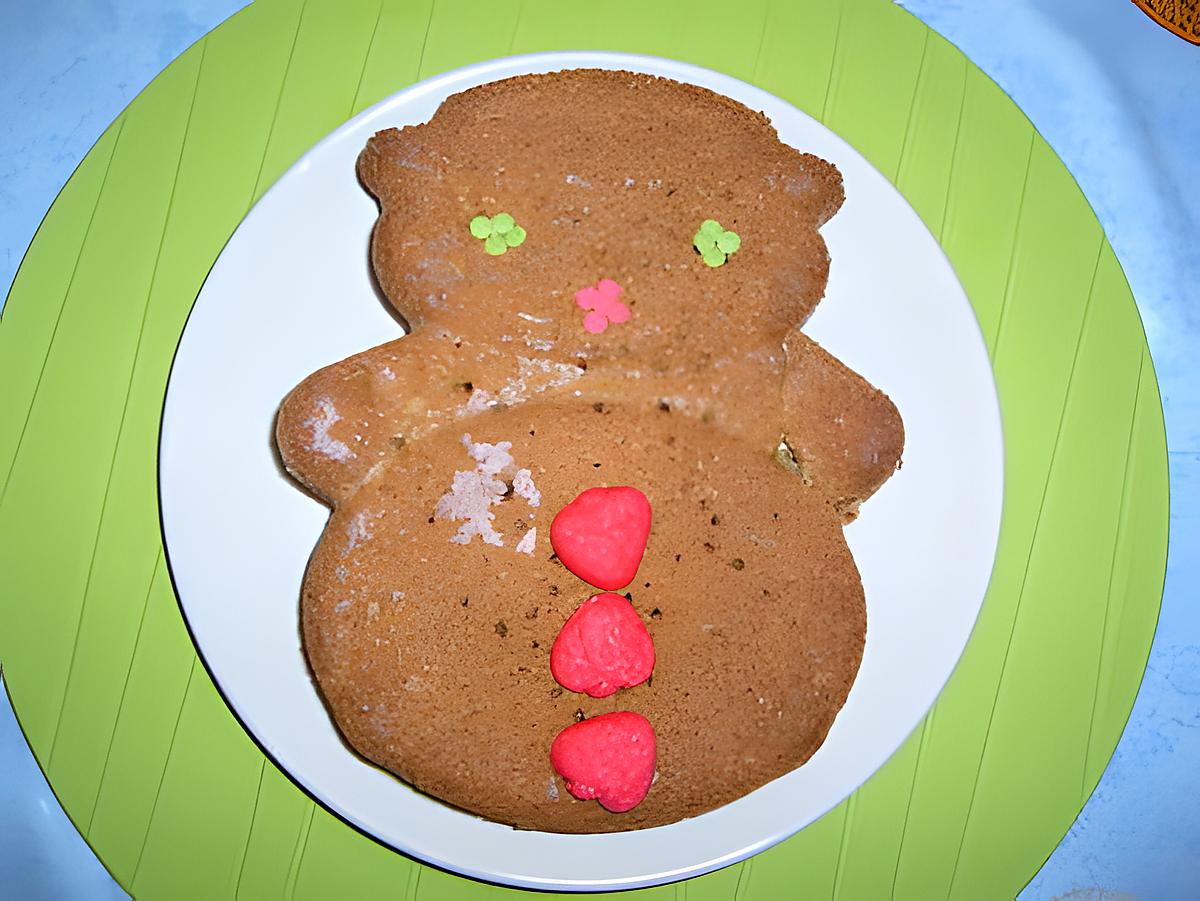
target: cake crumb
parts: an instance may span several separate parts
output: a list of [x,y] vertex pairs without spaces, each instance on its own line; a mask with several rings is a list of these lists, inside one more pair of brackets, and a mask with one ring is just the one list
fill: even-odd
[[535,549],[537,529],[535,527],[528,530],[517,545],[515,551],[522,554],[533,555]]

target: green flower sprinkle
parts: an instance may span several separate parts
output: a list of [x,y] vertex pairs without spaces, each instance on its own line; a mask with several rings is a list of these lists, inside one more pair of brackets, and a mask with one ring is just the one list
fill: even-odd
[[508,248],[521,246],[526,238],[526,230],[516,225],[512,216],[507,213],[499,213],[492,217],[481,215],[474,217],[470,222],[469,229],[473,236],[484,241],[484,249],[489,255],[497,256],[505,253]]
[[693,245],[702,258],[705,264],[714,268],[724,264],[729,256],[739,250],[741,243],[740,237],[735,232],[725,230],[717,220],[709,219],[703,221],[693,238]]

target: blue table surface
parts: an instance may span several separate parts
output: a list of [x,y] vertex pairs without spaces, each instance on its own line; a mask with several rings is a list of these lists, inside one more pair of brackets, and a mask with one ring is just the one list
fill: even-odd
[[[1200,612],[1194,602],[1200,582],[1200,265],[1200,195],[1194,177],[1200,154],[1200,51],[1155,26],[1127,0],[898,0],[903,6],[956,44],[1015,99],[1074,174],[1099,216],[1131,283],[1148,335],[1167,419],[1171,488],[1170,554],[1160,622],[1134,712],[1101,782],[1070,831],[1020,897],[1024,899],[1184,899],[1200,897],[1200,689]],[[5,298],[24,251],[56,193],[100,133],[145,84],[190,44],[245,4],[236,0],[0,0],[0,298]],[[91,853],[58,805],[24,742],[5,695],[0,691],[0,895],[29,899],[126,897]]]

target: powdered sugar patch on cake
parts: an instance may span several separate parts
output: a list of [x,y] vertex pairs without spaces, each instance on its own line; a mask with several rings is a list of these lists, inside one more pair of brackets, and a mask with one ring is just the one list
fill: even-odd
[[496,393],[476,386],[465,404],[457,408],[454,416],[461,418],[486,411],[500,405],[513,406],[523,402],[533,395],[564,386],[582,377],[585,371],[578,366],[541,357],[517,356],[518,372],[516,376],[508,378]]
[[499,442],[495,445],[486,443],[474,443],[468,433],[462,436],[461,442],[468,453],[476,462],[476,470],[487,476],[497,476],[512,465],[514,461],[509,451],[512,446],[511,442]]
[[466,404],[460,411],[459,416],[484,412],[491,407],[496,405],[497,401],[494,400],[489,392],[479,388],[474,388]]
[[541,494],[533,481],[531,470],[527,469],[519,469],[513,479],[513,490],[516,495],[525,499],[530,507],[539,507],[541,498]]
[[435,517],[439,519],[466,520],[449,540],[457,544],[469,544],[472,536],[478,534],[484,543],[496,546],[503,546],[502,535],[493,528],[494,515],[489,508],[501,502],[506,488],[503,482],[488,477],[477,469],[472,471],[456,471],[450,491],[438,500],[435,510]]
[[534,350],[545,352],[551,350],[555,346],[555,342],[550,339],[537,337],[526,335],[524,338],[525,343]]
[[351,520],[346,529],[347,543],[341,551],[341,556],[346,557],[358,546],[371,539],[373,532],[374,524],[371,520],[379,518],[382,514],[365,511],[359,511]]
[[[437,500],[434,518],[463,521],[455,535],[450,538],[451,543],[467,545],[474,535],[479,535],[483,543],[503,547],[503,536],[493,526],[495,515],[490,508],[505,501],[510,486],[503,480],[503,476],[513,471],[514,461],[510,451],[512,442],[503,441],[493,444],[473,441],[467,432],[461,438],[462,445],[475,463],[474,470],[458,470],[454,474],[450,491]],[[531,508],[539,505],[541,496],[528,469],[519,469],[512,477],[512,493],[522,497]],[[515,549],[531,555],[536,536],[530,540],[528,534]]]
[[303,426],[311,431],[312,439],[307,449],[342,463],[355,455],[345,443],[332,437],[329,432],[333,425],[342,420],[329,397],[323,397],[316,400],[317,414],[304,421]]

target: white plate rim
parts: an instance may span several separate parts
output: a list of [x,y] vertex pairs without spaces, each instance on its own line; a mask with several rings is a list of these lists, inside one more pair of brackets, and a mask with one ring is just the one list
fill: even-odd
[[[305,173],[324,149],[350,133],[369,128],[375,131],[395,108],[421,98],[442,97],[471,86],[515,74],[575,68],[616,68],[665,76],[711,88],[758,109],[753,100],[769,98],[809,121],[878,175],[877,171],[837,135],[774,95],[725,74],[686,63],[647,55],[598,51],[554,51],[501,58],[464,66],[419,82],[367,108],[313,145],[260,199],[234,231],[206,279],[181,334],[168,383],[160,432],[159,480],[160,514],[168,567],[185,622],[199,656],[236,719],[265,754],[314,801],[372,839],[439,868],[487,882],[516,887],[565,891],[601,891],[648,887],[700,875],[742,860],[783,840],[839,803],[855,786],[792,829],[776,830],[729,851],[681,866],[644,868],[636,873],[545,878],[540,875],[474,867],[453,855],[438,855],[380,835],[376,829],[296,775],[284,761],[285,754],[260,737],[252,717],[247,716],[211,664],[198,634],[179,576],[178,498],[172,493],[181,472],[173,468],[172,425],[179,413],[172,397],[178,396],[177,368],[198,304],[229,247],[246,224],[299,173]],[[998,400],[989,364],[986,369],[991,393],[978,399],[991,402],[989,410],[995,434],[990,481],[980,502],[980,526],[991,549],[988,561],[994,561],[1003,497],[1003,443]],[[578,837],[529,832],[518,835],[547,837],[557,842],[593,844],[607,842],[619,836],[647,837],[683,824],[642,831]],[[930,708],[959,660],[976,620],[991,573],[990,562],[961,643],[925,711]],[[888,760],[921,720],[916,720],[861,781],[865,780]],[[951,276],[954,268],[913,212],[912,219],[932,242]],[[889,182],[888,187],[911,213],[908,203]],[[975,322],[975,334],[986,361],[983,338]],[[691,825],[719,811],[683,822]],[[864,522],[874,498],[864,506]],[[772,783],[751,795],[770,790]]]

